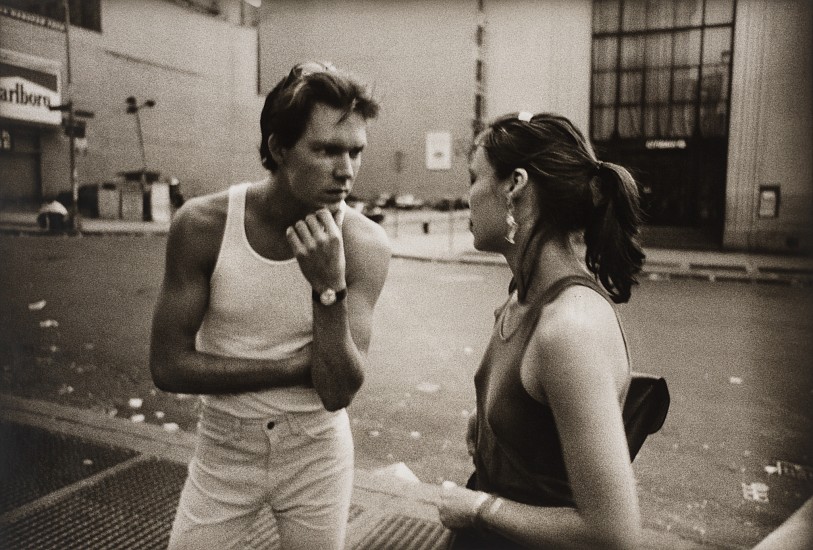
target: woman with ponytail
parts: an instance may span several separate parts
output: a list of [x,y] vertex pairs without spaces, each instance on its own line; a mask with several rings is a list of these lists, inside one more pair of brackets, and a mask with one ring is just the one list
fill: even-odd
[[636,548],[640,538],[640,519],[636,488],[621,414],[631,375],[626,343],[613,304],[627,302],[645,257],[637,241],[640,214],[637,184],[623,167],[598,160],[587,138],[567,119],[557,115],[520,112],[493,121],[476,139],[470,166],[471,229],[476,249],[502,253],[513,273],[508,300],[497,311],[492,338],[475,377],[477,407],[469,421],[467,439],[476,469],[466,488],[446,482],[438,509],[444,525],[456,531],[454,548]]

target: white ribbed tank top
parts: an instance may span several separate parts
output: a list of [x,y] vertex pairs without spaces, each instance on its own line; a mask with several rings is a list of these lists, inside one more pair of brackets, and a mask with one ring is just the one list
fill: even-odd
[[[290,357],[312,341],[312,318],[311,287],[301,272],[296,259],[276,261],[263,257],[252,248],[245,233],[245,215],[246,193],[250,183],[243,183],[229,188],[228,210],[222,243],[210,282],[210,298],[208,308],[196,337],[196,350],[214,355],[258,359],[280,359]],[[236,394],[201,396],[205,406],[243,418],[261,418],[280,412],[302,412],[322,409],[323,405],[314,388],[297,386]]]

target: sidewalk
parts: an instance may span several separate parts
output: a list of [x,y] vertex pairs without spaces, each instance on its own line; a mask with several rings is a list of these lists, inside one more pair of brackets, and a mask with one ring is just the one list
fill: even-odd
[[[655,279],[686,278],[713,281],[731,281],[807,285],[813,284],[813,257],[793,255],[655,248],[644,246],[647,257],[642,273],[643,278]],[[492,264],[505,264],[503,256],[474,250],[472,236],[468,230],[468,211],[444,212],[422,210],[401,212],[396,215],[390,211],[382,225],[387,231],[393,251],[393,257],[423,261]],[[81,218],[81,233],[85,235],[126,234],[165,235],[169,228],[169,222],[145,222]],[[43,235],[43,231],[36,225],[36,212],[24,212],[0,211],[0,233],[27,235]]]
[[[161,548],[166,545],[176,504],[186,473],[186,466],[194,450],[195,434],[181,431],[169,432],[156,425],[141,423],[41,401],[24,399],[0,394],[0,433],[8,437],[3,446],[24,440],[38,451],[50,450],[48,457],[38,456],[35,464],[17,466],[3,488],[10,495],[0,499],[0,545],[4,548]],[[439,498],[440,486],[405,479],[393,473],[392,467],[371,471],[356,468],[346,548],[357,550],[431,550],[445,548],[451,534],[439,523],[435,504]],[[643,549],[704,550],[716,548],[681,538],[677,535],[645,528]],[[244,548],[279,548],[276,530],[270,513],[263,512],[243,541]],[[80,470],[64,480],[66,470]],[[68,462],[51,470],[54,461]]]

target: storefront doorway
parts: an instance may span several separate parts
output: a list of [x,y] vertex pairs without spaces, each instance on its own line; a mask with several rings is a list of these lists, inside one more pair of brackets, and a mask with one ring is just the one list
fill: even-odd
[[40,202],[42,198],[41,176],[40,169],[40,145],[39,134],[35,131],[12,127],[0,128],[0,209],[32,207]]

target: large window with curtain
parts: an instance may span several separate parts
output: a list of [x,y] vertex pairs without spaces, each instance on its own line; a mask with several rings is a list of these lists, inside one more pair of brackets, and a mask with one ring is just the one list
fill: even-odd
[[731,76],[736,0],[593,0],[592,77],[590,135],[598,153],[606,160],[619,163],[630,169],[639,184],[647,225],[680,228],[685,233],[690,230],[713,246],[721,239],[724,220]]
[[681,138],[726,136],[728,124],[729,87],[732,53],[735,0],[594,0],[593,16],[592,90],[591,136],[596,141],[619,139],[676,140]]

